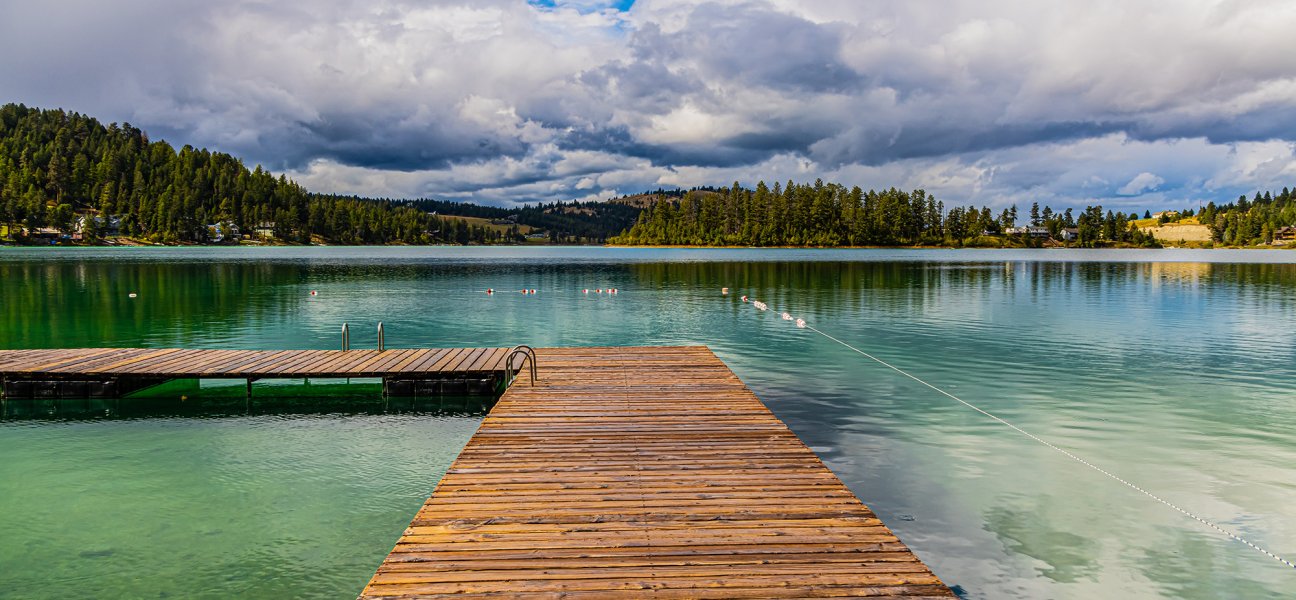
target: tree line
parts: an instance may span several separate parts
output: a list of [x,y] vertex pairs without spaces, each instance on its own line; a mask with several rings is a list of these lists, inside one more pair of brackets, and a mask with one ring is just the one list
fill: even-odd
[[[777,183],[771,188],[761,181],[751,190],[734,183],[730,188],[713,191],[693,190],[677,200],[660,200],[642,212],[630,230],[611,239],[611,243],[633,245],[791,246],[1004,245],[1006,241],[1023,245],[1042,244],[1040,237],[1029,232],[1003,236],[1018,225],[1018,209],[1014,206],[995,213],[987,207],[947,207],[925,190],[865,190],[817,180],[813,184]],[[1093,205],[1075,215],[1071,208],[1059,213],[1035,203],[1031,210],[1029,225],[1047,230],[1050,239],[1064,239],[1063,230],[1072,230],[1076,246],[1121,245],[1157,246],[1155,239],[1132,225],[1138,215],[1107,211]]]

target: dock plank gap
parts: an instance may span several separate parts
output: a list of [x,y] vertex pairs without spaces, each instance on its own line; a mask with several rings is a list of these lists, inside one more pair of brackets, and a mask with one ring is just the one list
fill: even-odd
[[780,598],[894,596],[914,598],[951,598],[955,595],[706,347],[538,349],[540,375],[534,386],[511,386],[490,412],[359,596],[364,599],[492,596],[546,598]]

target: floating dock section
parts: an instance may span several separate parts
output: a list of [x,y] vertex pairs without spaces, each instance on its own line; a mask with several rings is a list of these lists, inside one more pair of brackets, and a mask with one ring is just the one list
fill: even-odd
[[515,385],[506,392],[433,492],[364,590],[360,598],[483,596],[554,598],[781,598],[885,596],[951,598],[954,594],[708,349],[704,347],[541,349],[536,386]]
[[273,351],[243,350],[102,348],[90,349],[0,350],[0,388],[6,398],[115,398],[174,379],[246,379],[250,397],[252,382],[263,379],[341,378],[382,378],[385,393],[400,396],[485,393],[493,394],[511,366],[516,370],[524,363],[525,355],[508,348],[463,348],[367,350],[295,350]]

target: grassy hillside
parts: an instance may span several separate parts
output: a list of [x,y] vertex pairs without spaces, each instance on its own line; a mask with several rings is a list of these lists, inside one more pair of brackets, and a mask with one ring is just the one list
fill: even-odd
[[[513,226],[501,224],[493,224],[491,219],[479,217],[471,217],[452,215],[439,215],[442,221],[462,221],[471,226],[477,226],[485,229],[503,234],[508,232]],[[516,226],[522,235],[526,235],[536,230],[531,225],[520,224]]]

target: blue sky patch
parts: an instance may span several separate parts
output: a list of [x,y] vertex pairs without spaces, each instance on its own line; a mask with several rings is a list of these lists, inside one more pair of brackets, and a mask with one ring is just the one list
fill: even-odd
[[599,11],[607,8],[611,8],[623,12],[628,11],[633,5],[636,0],[614,0],[610,1],[604,0],[526,0],[529,5],[543,9],[552,9],[560,7],[575,9],[582,14]]

